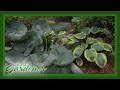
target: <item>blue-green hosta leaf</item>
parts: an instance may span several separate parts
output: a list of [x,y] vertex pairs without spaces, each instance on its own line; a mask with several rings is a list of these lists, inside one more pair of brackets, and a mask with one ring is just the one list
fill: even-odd
[[111,51],[113,50],[111,45],[110,45],[106,43],[102,43],[104,48],[104,50],[112,52]]
[[31,30],[36,32],[38,36],[39,35],[41,36],[45,33],[46,31],[46,33],[50,31],[50,29],[48,23],[46,21],[41,19],[42,20],[39,20],[33,23],[32,29]]
[[84,53],[85,58],[89,61],[92,62],[94,62],[97,56],[97,53],[95,49],[86,49]]
[[70,65],[64,66],[60,67],[62,66],[58,66],[53,64],[49,66],[45,72],[45,74],[72,74],[72,72],[70,68]]
[[107,58],[105,54],[103,53],[97,53],[97,56],[95,62],[100,68],[104,68],[107,63]]
[[25,57],[24,57],[23,53],[20,52],[16,50],[12,50],[8,52],[7,52],[5,57],[5,61],[9,63],[10,64],[12,64],[19,63],[23,61]]
[[73,62],[71,65],[71,71],[76,74],[80,74],[84,72],[75,64]]
[[87,35],[90,34],[90,28],[88,27],[84,27],[82,31],[83,32]]
[[30,57],[33,63],[36,65],[40,67],[45,67],[43,68],[50,66],[56,58],[53,54],[43,53],[44,54],[35,53],[33,54],[31,54]]
[[[10,21],[12,22],[7,22],[6,25],[6,29],[5,27],[6,31],[6,37],[10,40],[14,41],[18,41],[21,40],[22,37],[26,35],[27,29],[27,28],[23,23],[15,21]],[[22,40],[23,40],[23,39],[22,38]]]
[[49,24],[50,29],[53,31],[59,33],[57,32],[63,31],[67,31],[71,28],[71,24],[67,22],[60,22],[56,23],[53,23]]
[[92,46],[91,44],[91,48],[95,49],[96,51],[100,51],[104,50],[104,48],[102,44],[98,42],[96,44],[95,42]]
[[27,56],[31,53],[35,46],[35,40],[31,39],[33,40],[29,40],[27,43],[27,47],[24,53],[24,56]]
[[81,56],[83,54],[84,48],[78,45],[79,46],[76,46],[73,52],[73,56],[76,58]]
[[13,46],[14,50],[17,50],[21,52],[24,52],[27,47],[27,44],[22,42],[18,42],[14,43],[14,48]]
[[51,48],[51,53],[55,55],[57,59],[53,62],[54,64],[60,66],[64,66],[69,64],[74,61],[74,57],[71,50],[69,50],[63,46],[59,45],[53,45]]
[[85,39],[86,38],[86,34],[83,32],[79,33],[78,33],[74,35],[77,39]]
[[87,44],[92,44],[97,42],[98,41],[94,38],[88,37],[86,41]]
[[76,61],[76,63],[80,68],[83,64],[83,60],[81,58],[77,58]]
[[94,35],[95,34],[102,31],[101,30],[99,27],[91,27],[91,31]]

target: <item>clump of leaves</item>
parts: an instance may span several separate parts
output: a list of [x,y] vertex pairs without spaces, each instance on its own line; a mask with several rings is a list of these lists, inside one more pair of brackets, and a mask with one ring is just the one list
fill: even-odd
[[[45,20],[44,19],[40,19],[40,20],[35,21],[32,26],[31,30],[28,31],[27,27],[22,23],[20,22],[15,21],[7,22],[6,25],[6,41],[10,41],[13,42],[13,48],[7,47],[6,48],[6,57],[5,61],[9,64],[22,63],[26,63],[34,66],[47,68],[47,71],[43,72],[46,73],[83,73],[80,69],[76,64],[72,64],[75,59],[73,55],[72,51],[67,48],[59,43],[59,39],[61,38],[61,34],[64,34],[58,31],[66,31],[70,29],[71,25],[70,23],[62,23],[64,22],[58,23],[49,23]],[[55,72],[55,68],[57,68],[56,70]],[[17,61],[16,59],[17,57]],[[58,70],[60,71],[57,71]]]
[[[83,61],[82,56],[83,56],[83,54],[87,61],[88,60],[90,62],[95,62],[97,66],[98,65],[100,68],[104,68],[107,63],[107,55],[113,52],[113,49],[111,45],[107,43],[103,42],[102,38],[98,38],[90,37],[92,33],[93,34],[102,33],[102,29],[98,27],[84,27],[80,33],[72,34],[70,34],[70,37],[75,38],[74,40],[73,38],[70,42],[69,39],[69,35],[67,36],[66,37],[67,41],[66,39],[66,44],[69,45],[69,44],[73,44],[77,43],[73,50],[73,54],[76,59],[76,63],[78,66],[82,66],[83,65]],[[72,41],[74,43],[68,43],[71,42]]]

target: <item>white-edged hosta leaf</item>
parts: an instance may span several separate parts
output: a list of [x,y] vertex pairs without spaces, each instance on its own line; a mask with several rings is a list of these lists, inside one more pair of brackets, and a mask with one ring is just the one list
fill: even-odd
[[102,43],[104,48],[104,50],[112,52],[111,51],[113,50],[111,45],[110,45],[106,43]]
[[88,44],[84,43],[82,43],[81,46],[82,48],[83,46],[84,50],[88,47]]
[[86,41],[87,44],[92,44],[97,42],[98,41],[94,38],[88,37]]
[[73,52],[73,56],[76,58],[81,56],[83,54],[84,48],[78,45],[79,46],[76,46]]
[[8,52],[7,52],[5,57],[5,61],[9,63],[10,64],[12,64],[19,63],[23,61],[25,57],[24,57],[23,53],[20,52],[16,50],[12,50]]
[[90,28],[88,27],[84,27],[82,31],[83,32],[87,35],[90,34]]
[[58,32],[62,31],[66,31],[70,30],[71,26],[71,23],[65,22],[59,22],[57,23],[53,23],[49,24],[50,29],[53,31],[58,33]]
[[104,50],[104,48],[102,44],[98,42],[96,44],[95,42],[92,46],[91,44],[91,48],[95,49],[96,51],[100,51]]
[[103,42],[102,38],[98,37],[100,38],[96,38],[97,41],[102,42]]
[[70,20],[75,23],[79,22],[79,18],[81,17],[74,17]]
[[77,39],[85,39],[86,38],[86,34],[83,32],[79,33],[78,33],[74,35]]
[[107,63],[107,58],[105,54],[103,53],[97,53],[97,56],[95,62],[100,68],[104,68]]
[[67,44],[73,44],[79,41],[72,35],[69,35],[67,36],[68,40]]
[[54,54],[55,55],[57,59],[53,62],[54,64],[60,66],[64,66],[69,64],[73,62],[74,61],[74,57],[71,50],[69,50],[63,46],[61,45],[53,45],[51,48],[51,54]]
[[83,64],[83,60],[81,58],[77,58],[76,61],[76,63],[80,68]]
[[84,55],[87,60],[91,62],[94,62],[97,56],[97,53],[95,49],[87,49],[84,51]]
[[6,37],[10,40],[15,41],[19,41],[24,35],[25,37],[26,31],[27,33],[27,28],[23,23],[16,21],[9,21],[11,22],[6,22],[5,26],[6,32]]
[[75,64],[73,62],[71,65],[71,71],[76,74],[80,74],[84,72]]
[[66,33],[66,31],[60,31],[58,35],[65,35]]
[[101,30],[99,27],[91,27],[91,31],[94,35],[95,34],[102,31]]

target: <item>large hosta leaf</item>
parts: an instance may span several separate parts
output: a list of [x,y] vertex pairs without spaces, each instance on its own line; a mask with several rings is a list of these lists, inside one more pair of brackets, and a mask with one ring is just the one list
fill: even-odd
[[91,27],[91,31],[94,35],[95,34],[102,31],[101,30],[99,27]]
[[91,48],[95,49],[96,51],[100,51],[104,50],[104,48],[102,44],[98,42],[96,44],[95,42],[92,46],[91,44]]
[[94,62],[97,56],[97,53],[95,49],[86,49],[84,53],[85,58],[89,61],[92,62]]
[[57,23],[53,23],[49,24],[51,30],[58,33],[58,32],[63,31],[67,31],[71,28],[71,24],[67,22],[59,22]]
[[44,73],[47,74],[72,74],[72,72],[70,66],[71,65],[64,66],[60,67],[62,66],[58,66],[53,64],[51,65],[50,65]]
[[37,32],[37,35],[42,35],[46,32],[49,32],[50,30],[48,23],[44,20],[40,19],[42,20],[39,20],[33,23],[32,29],[30,30]]
[[16,50],[12,50],[6,53],[5,61],[9,63],[10,64],[12,64],[19,63],[23,61],[25,57],[24,57],[23,53],[22,53],[19,51]]
[[35,44],[36,44],[34,39],[32,39],[27,42],[27,47],[24,53],[24,56],[28,56],[33,50],[35,46]]
[[71,65],[71,71],[76,74],[80,74],[84,72],[75,64],[73,62]]
[[88,37],[86,41],[87,44],[92,44],[98,41],[94,38]]
[[103,53],[97,53],[97,56],[95,62],[100,68],[104,68],[107,63],[107,58],[105,54]]
[[79,33],[78,33],[74,35],[77,39],[85,39],[86,38],[86,34],[83,32]]
[[53,63],[56,65],[60,66],[64,66],[69,64],[74,61],[74,57],[71,50],[69,50],[63,46],[59,45],[53,45],[51,48],[51,53],[54,54],[57,58]]
[[73,52],[73,54],[75,58],[79,57],[83,54],[84,48],[78,45],[79,46],[76,46]]
[[[6,26],[5,30],[6,28],[6,37],[10,39],[8,40],[16,41],[21,40],[22,37],[26,35],[27,29],[27,28],[23,23],[15,21],[10,21],[12,22],[8,22],[5,24]],[[23,38],[22,40],[24,40]]]
[[88,27],[84,27],[82,31],[83,32],[87,35],[90,34],[90,28]]
[[88,44],[84,43],[83,44],[82,42],[81,47],[83,47],[84,51],[88,46]]

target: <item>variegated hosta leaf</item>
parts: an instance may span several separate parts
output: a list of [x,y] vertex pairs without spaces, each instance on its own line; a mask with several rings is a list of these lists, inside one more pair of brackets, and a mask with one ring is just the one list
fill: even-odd
[[101,30],[99,27],[91,27],[91,31],[94,35],[95,34],[102,31]]
[[14,50],[10,50],[12,51],[7,52],[5,57],[5,61],[9,63],[10,64],[21,63],[24,59],[25,58],[23,54],[24,53],[19,52],[21,51]]
[[67,31],[71,28],[71,24],[67,22],[60,22],[56,23],[53,23],[49,24],[50,29],[53,31],[59,33],[57,32],[63,31]]
[[84,72],[75,64],[73,62],[71,65],[71,71],[76,74],[80,74]]
[[83,60],[81,58],[77,58],[76,61],[77,64],[80,68],[83,64]]
[[100,37],[95,39],[99,42],[103,42],[102,38],[101,39]]
[[73,44],[79,41],[72,35],[69,35],[67,36],[68,40],[67,44]]
[[103,53],[97,53],[97,56],[95,62],[100,68],[104,68],[107,63],[107,58],[105,54]]
[[73,56],[76,58],[81,56],[83,54],[84,48],[78,45],[79,46],[76,46],[73,52]]
[[64,66],[69,64],[73,62],[74,61],[74,57],[71,50],[69,50],[63,46],[59,45],[53,45],[51,48],[51,54],[54,54],[55,55],[57,59],[53,62],[54,64],[60,66]]
[[6,25],[5,28],[6,26],[5,30],[6,28],[6,36],[9,40],[16,41],[21,41],[21,38],[26,35],[27,29],[27,28],[23,23],[15,21],[10,21],[12,22],[8,22],[4,25]]
[[104,48],[102,44],[98,42],[96,44],[95,42],[92,46],[91,44],[91,48],[95,49],[96,51],[100,51],[104,50]]
[[42,20],[39,20],[33,23],[32,29],[31,30],[36,32],[38,36],[39,35],[41,36],[45,33],[46,31],[46,33],[50,31],[50,29],[48,23],[46,21],[41,19]]
[[84,53],[85,58],[89,61],[92,62],[94,62],[97,56],[97,53],[95,49],[86,49]]
[[112,52],[110,51],[113,51],[112,46],[106,43],[102,43],[104,48],[104,50]]
[[66,33],[66,31],[60,31],[58,35],[65,35]]
[[86,38],[86,34],[83,32],[79,33],[78,33],[74,35],[77,39],[85,39]]
[[83,46],[84,50],[88,47],[88,44],[84,43],[82,43],[81,46],[82,48]]
[[83,32],[87,35],[90,34],[90,28],[88,27],[84,27],[82,31]]
[[88,37],[86,41],[87,44],[92,44],[98,41],[94,38]]

